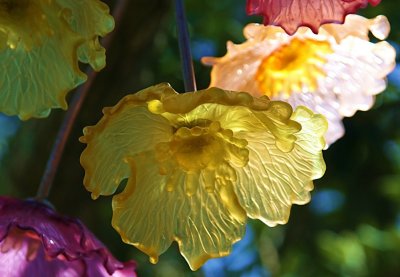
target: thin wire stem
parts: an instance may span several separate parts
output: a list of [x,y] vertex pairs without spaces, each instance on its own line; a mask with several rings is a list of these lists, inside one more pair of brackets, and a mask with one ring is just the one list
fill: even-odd
[[178,37],[183,76],[185,91],[188,92],[197,90],[194,70],[190,45],[190,39],[188,29],[187,22],[183,0],[176,0],[175,4],[176,12],[176,16]]
[[[87,69],[88,80],[76,90],[73,96],[67,112],[66,113],[61,126],[58,132],[50,155],[36,195],[36,199],[42,201],[48,197],[52,186],[53,185],[55,176],[58,170],[59,166],[65,147],[72,130],[75,121],[85,99],[96,78],[98,73],[91,69]],[[113,16],[115,19],[116,27],[114,31],[102,40],[103,45],[107,50],[111,44],[124,11],[128,4],[129,0],[119,0],[116,5],[113,11]]]

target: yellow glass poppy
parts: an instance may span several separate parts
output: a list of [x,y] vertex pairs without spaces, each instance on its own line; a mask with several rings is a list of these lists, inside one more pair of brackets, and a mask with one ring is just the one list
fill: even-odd
[[177,241],[181,252],[193,270],[197,269],[209,258],[229,255],[232,244],[242,238],[247,217],[259,219],[270,226],[287,223],[292,204],[305,204],[311,199],[309,193],[313,188],[312,180],[321,177],[326,169],[321,152],[324,147],[324,134],[327,128],[325,117],[313,113],[305,107],[299,107],[293,112],[289,104],[278,101],[270,101],[266,96],[255,98],[245,92],[234,92],[213,88],[193,93],[178,94],[167,84],[160,84],[125,97],[114,107],[104,109],[104,117],[94,126],[86,127],[81,141],[88,144],[80,159],[85,171],[84,183],[94,199],[102,195],[114,194],[123,179],[128,179],[128,183],[122,192],[113,198],[113,225],[125,242],[135,246],[150,256],[151,262],[156,263],[159,255],[166,251],[173,241]]

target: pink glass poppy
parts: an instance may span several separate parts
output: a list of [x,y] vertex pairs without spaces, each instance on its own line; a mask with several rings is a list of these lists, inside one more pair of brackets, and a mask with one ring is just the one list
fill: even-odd
[[314,33],[318,33],[320,25],[328,23],[343,23],[346,15],[354,13],[361,8],[365,8],[369,3],[374,6],[378,5],[382,0],[247,0],[247,13],[250,15],[260,15],[264,17],[264,25],[272,25],[281,26],[288,34],[292,35],[301,26],[308,26]]
[[115,259],[107,249],[80,221],[62,216],[46,205],[35,201],[24,201],[0,196],[0,276],[16,277],[25,276],[77,277],[81,276],[96,277],[111,276],[115,277],[136,276],[134,270],[136,265],[133,261],[122,263]]

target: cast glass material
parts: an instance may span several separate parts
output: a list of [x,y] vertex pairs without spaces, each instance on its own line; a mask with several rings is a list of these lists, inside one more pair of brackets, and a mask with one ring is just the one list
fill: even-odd
[[113,195],[124,179],[128,179],[127,185],[122,192],[114,196],[112,224],[125,242],[135,246],[150,256],[150,261],[156,263],[159,255],[166,251],[173,241],[177,241],[181,252],[193,270],[198,269],[208,258],[225,256],[230,253],[232,244],[243,237],[247,217],[259,219],[269,226],[287,223],[292,204],[304,204],[309,201],[314,179],[319,178],[324,174],[325,166],[321,152],[325,145],[324,136],[327,126],[326,118],[300,106],[293,112],[289,104],[278,101],[271,101],[265,96],[257,99],[246,93],[227,91],[215,88],[178,95],[168,84],[160,84],[125,97],[114,107],[104,109],[104,117],[94,126],[86,127],[81,141],[88,144],[80,159],[86,173],[84,183],[94,199],[102,195]]
[[105,65],[105,51],[98,41],[98,36],[104,36],[114,28],[114,22],[106,5],[98,0],[0,0],[0,55],[2,74],[0,78],[0,111],[9,115],[17,115],[22,119],[28,119],[32,117],[47,117],[52,108],[67,108],[65,94],[86,80],[86,75],[78,68],[78,62],[88,63],[96,70],[102,69]]
[[[249,92],[255,96],[268,95],[271,99],[288,101],[293,107],[304,105],[316,112],[324,115],[328,119],[329,127],[326,136],[327,145],[332,144],[345,133],[341,118],[353,116],[357,110],[367,111],[374,105],[375,95],[385,90],[387,84],[386,77],[395,67],[395,49],[384,40],[390,32],[390,26],[386,17],[382,16],[370,19],[355,15],[348,15],[346,21],[343,25],[333,24],[326,24],[321,27],[317,36],[308,28],[302,27],[292,36],[287,35],[285,31],[280,27],[251,24],[245,27],[244,34],[247,40],[241,44],[235,44],[228,42],[226,55],[220,58],[208,57],[203,58],[203,63],[213,66],[211,74],[211,87],[217,86],[224,89]],[[371,42],[369,35],[376,37],[377,42]]]
[[318,33],[320,25],[328,23],[343,23],[347,14],[356,13],[357,9],[364,8],[369,4],[375,6],[379,4],[382,0],[247,0],[247,13],[250,15],[260,15],[264,17],[264,25],[274,25],[282,27],[288,34],[292,35],[301,26],[308,26],[314,33]]

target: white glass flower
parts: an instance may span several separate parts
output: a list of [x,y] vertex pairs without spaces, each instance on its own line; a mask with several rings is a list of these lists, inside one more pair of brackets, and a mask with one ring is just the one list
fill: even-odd
[[390,26],[386,17],[382,16],[370,19],[355,15],[348,15],[344,25],[332,24],[327,24],[321,27],[318,35],[314,34],[308,27],[302,27],[292,36],[287,35],[285,31],[280,27],[251,24],[244,28],[244,34],[248,41],[238,45],[228,42],[228,53],[222,58],[207,57],[203,58],[203,62],[208,65],[213,65],[211,77],[211,85],[229,90],[246,91],[254,95],[266,95],[275,100],[286,100],[293,106],[305,105],[316,112],[325,115],[329,123],[326,139],[328,146],[345,134],[341,118],[353,116],[357,110],[365,111],[371,108],[374,103],[375,95],[383,91],[386,87],[386,76],[393,70],[395,63],[395,50],[385,41],[374,43],[369,40],[370,31],[379,41],[385,39],[390,31]]

